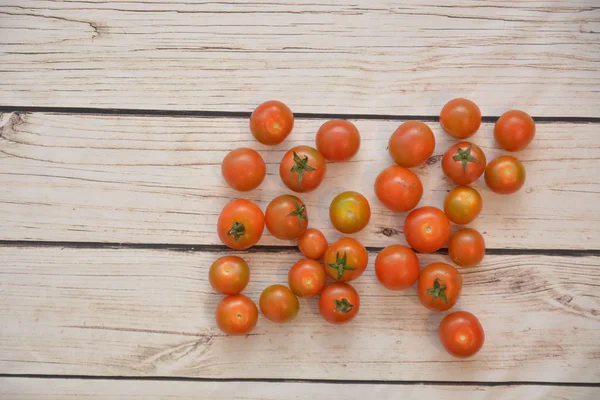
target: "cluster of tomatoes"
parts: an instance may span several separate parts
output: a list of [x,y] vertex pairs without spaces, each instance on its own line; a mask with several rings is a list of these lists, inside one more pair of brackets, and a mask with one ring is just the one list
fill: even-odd
[[[376,257],[375,270],[378,280],[389,290],[404,290],[418,282],[418,298],[426,308],[436,311],[447,311],[455,305],[461,293],[462,277],[457,268],[445,263],[433,263],[421,270],[415,250],[422,253],[435,252],[447,244],[450,259],[459,267],[473,267],[480,263],[486,253],[483,236],[472,228],[461,228],[451,236],[451,221],[461,226],[472,222],[482,210],[482,197],[475,188],[468,186],[483,174],[487,185],[494,193],[507,194],[517,192],[525,182],[525,170],[521,162],[512,156],[501,156],[488,163],[481,147],[466,141],[457,142],[444,153],[441,168],[446,177],[459,186],[450,191],[444,201],[444,210],[428,206],[416,208],[423,194],[421,179],[409,169],[425,162],[432,156],[435,146],[434,133],[422,121],[409,121],[400,125],[389,139],[389,153],[396,164],[382,171],[375,180],[375,195],[383,205],[394,212],[410,212],[405,219],[404,232],[409,247],[401,245],[386,246]],[[234,200],[225,206],[218,219],[218,233],[222,242],[231,249],[242,250],[255,245],[262,235],[265,225],[274,238],[297,241],[304,258],[289,269],[288,286],[278,284],[267,287],[260,296],[259,307],[264,316],[274,322],[287,322],[295,318],[300,308],[298,297],[319,296],[319,310],[325,320],[335,324],[349,322],[357,315],[360,305],[360,295],[348,282],[357,278],[367,269],[368,253],[364,246],[353,238],[345,237],[330,245],[319,230],[308,227],[307,207],[299,197],[288,194],[276,197],[268,204],[265,213],[253,202],[242,199]],[[316,135],[316,149],[308,146],[297,146],[285,153],[280,165],[280,178],[290,190],[299,193],[312,191],[320,185],[326,173],[326,160],[340,162],[348,160],[359,151],[361,134],[353,124],[344,120],[331,120],[322,125]],[[217,305],[216,318],[219,328],[227,334],[247,334],[256,326],[259,311],[253,301],[241,293],[249,281],[249,266],[241,257],[226,256],[214,261],[209,272],[209,280],[214,289],[227,296]],[[449,353],[458,357],[468,357],[479,351],[484,341],[484,331],[478,319],[469,312],[460,311],[448,314],[439,326],[440,340]],[[292,130],[295,118],[289,108],[281,102],[269,101],[256,108],[250,119],[250,131],[261,144],[272,145],[282,143]],[[260,185],[266,174],[264,159],[254,149],[240,148],[230,152],[223,160],[222,171],[225,180],[233,188],[240,191],[252,190]],[[345,234],[357,233],[368,224],[371,214],[370,202],[359,192],[347,191],[336,196],[330,204],[330,217],[333,227]],[[481,123],[480,109],[474,102],[459,98],[446,103],[440,114],[440,123],[444,131],[456,139],[463,140],[475,134]],[[529,114],[512,109],[501,116],[494,127],[495,139],[504,150],[513,151],[524,149],[535,136],[535,124]],[[327,275],[335,282],[327,285]]]

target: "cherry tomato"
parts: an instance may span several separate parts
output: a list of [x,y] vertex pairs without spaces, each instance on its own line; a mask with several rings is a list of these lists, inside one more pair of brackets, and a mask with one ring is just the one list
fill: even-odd
[[268,287],[262,292],[259,301],[259,306],[261,311],[266,318],[274,322],[288,322],[294,319],[298,313],[300,305],[298,299],[288,287],[279,284],[275,284]]
[[298,246],[300,250],[304,256],[310,259],[320,259],[324,254],[328,246],[328,242],[322,232],[318,230],[313,228],[309,228],[298,240]]
[[484,257],[485,253],[485,244],[483,236],[476,230],[469,228],[462,228],[453,234],[450,239],[448,248],[449,252],[449,256],[455,264],[464,267],[470,267],[478,265]]
[[334,279],[341,281],[351,281],[359,277],[366,269],[368,261],[368,254],[364,246],[356,240],[351,238],[342,238],[329,246],[326,251],[324,256],[325,268],[326,273]]
[[321,294],[319,301],[319,310],[326,321],[335,324],[341,324],[346,323],[355,318],[359,311],[360,301],[358,292],[349,284],[341,282],[335,282],[326,287]]
[[381,203],[382,203],[390,210],[398,212],[404,212],[412,209],[418,204],[422,197],[423,191],[423,187],[420,178],[410,170],[399,165],[395,165],[387,168],[380,173],[376,179],[375,184],[375,193]]
[[290,109],[283,103],[279,101],[268,101],[258,106],[253,112],[250,118],[250,129],[256,140],[265,145],[274,145],[279,144],[284,141],[287,136],[291,133],[294,125],[294,117]]
[[497,142],[504,150],[511,151],[518,151],[527,147],[534,137],[536,129],[534,120],[525,112],[518,110],[511,110],[506,112],[499,118],[494,127],[494,135]]
[[233,200],[224,207],[219,217],[217,226],[220,239],[227,246],[233,249],[240,250],[246,249],[256,244],[262,235],[264,229],[265,221],[263,213],[259,207],[249,200],[240,199],[238,200]]
[[320,185],[324,178],[326,170],[326,161],[320,152],[313,148],[308,146],[297,146],[288,151],[284,156],[280,165],[280,176],[285,185],[290,189],[296,192],[309,192],[315,189]]
[[409,288],[418,280],[420,272],[419,261],[417,255],[408,247],[400,245],[394,245],[384,248],[377,256],[375,262],[375,270],[378,280],[387,288],[391,290],[403,290]]
[[288,279],[289,287],[296,296],[301,297],[310,297],[315,296],[321,292],[325,286],[326,282],[326,275],[322,265],[318,261],[307,259],[305,259],[298,262],[289,270]]
[[447,216],[439,209],[434,207],[426,206],[414,210],[406,217],[404,225],[404,232],[407,243],[417,251],[425,253],[433,252],[444,246],[447,242],[450,236],[450,222]]
[[467,99],[461,98],[457,98],[448,102],[442,109],[440,116],[440,123],[445,132],[451,136],[458,139],[465,139],[473,135],[479,129],[481,122],[481,112],[478,106],[473,102]]
[[423,163],[432,156],[435,146],[435,137],[432,131],[424,122],[418,121],[407,121],[400,125],[391,136],[389,141],[388,148],[391,157],[398,165],[408,168],[415,167]]
[[281,195],[272,200],[267,207],[265,214],[266,226],[269,232],[278,239],[285,240],[297,239],[306,231],[308,224],[308,218],[305,204],[298,197],[291,195]]
[[491,161],[485,171],[485,181],[488,187],[494,192],[500,194],[509,194],[517,192],[525,183],[526,173],[524,166],[519,160],[511,156],[501,156]]
[[421,272],[419,279],[417,292],[420,302],[427,308],[436,311],[445,311],[453,307],[459,298],[462,288],[462,278],[459,272],[455,268],[448,264],[444,263],[433,263],[424,268]]
[[258,187],[262,182],[266,174],[266,165],[259,153],[252,149],[246,148],[238,148],[227,154],[222,163],[221,169],[223,177],[226,181],[233,189],[241,191],[249,191]]
[[334,227],[339,231],[346,234],[355,233],[360,231],[369,223],[371,215],[371,210],[368,200],[360,193],[352,191],[339,193],[332,201],[329,210],[330,214],[330,218]]
[[359,150],[361,140],[359,132],[355,125],[348,121],[344,120],[332,120],[324,123],[317,132],[316,137],[316,147],[327,160],[332,161],[346,161],[352,158]]
[[486,165],[486,159],[485,155],[479,146],[468,142],[461,142],[448,149],[444,155],[442,161],[442,168],[445,175],[456,184],[461,185],[467,185],[478,179],[484,172]]
[[468,186],[460,186],[453,189],[446,197],[444,203],[444,209],[445,213],[451,221],[457,224],[464,225],[469,223],[476,219],[483,207],[481,194],[475,189]]
[[250,273],[248,264],[242,258],[235,256],[224,256],[217,259],[211,266],[209,270],[209,281],[212,287],[218,292],[227,295],[239,294],[247,285],[249,281],[249,277]]
[[221,331],[229,335],[242,335],[250,333],[256,325],[258,318],[258,310],[255,303],[247,297],[240,294],[224,297],[216,308],[216,318],[217,324]]
[[459,358],[465,358],[475,355],[482,347],[485,340],[485,336],[483,328],[480,322],[473,314],[463,311],[457,311],[446,315],[439,325],[439,335],[440,341],[449,354]]

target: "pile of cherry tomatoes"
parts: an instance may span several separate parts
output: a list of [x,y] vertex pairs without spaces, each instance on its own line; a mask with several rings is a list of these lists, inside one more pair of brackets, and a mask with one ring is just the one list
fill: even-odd
[[[525,182],[525,168],[519,160],[511,156],[501,156],[488,163],[481,147],[464,140],[475,134],[481,123],[480,108],[470,100],[459,98],[446,103],[440,114],[440,123],[444,131],[460,141],[446,151],[441,162],[443,174],[457,186],[445,198],[443,211],[431,206],[416,208],[423,194],[421,179],[409,169],[427,161],[435,150],[435,137],[430,128],[422,121],[407,121],[390,136],[388,151],[396,165],[384,169],[375,180],[374,191],[380,202],[394,212],[409,212],[404,223],[404,235],[409,246],[393,245],[381,250],[375,261],[376,277],[389,290],[404,290],[418,282],[418,299],[429,310],[446,311],[453,307],[461,295],[462,277],[457,268],[445,263],[433,263],[421,270],[416,252],[427,253],[437,251],[447,244],[450,259],[459,267],[473,267],[480,263],[486,253],[483,236],[472,228],[461,228],[451,236],[451,222],[462,226],[471,223],[482,211],[482,196],[469,185],[483,175],[487,185],[494,193],[509,194],[518,191]],[[319,310],[325,320],[337,324],[351,321],[360,311],[360,295],[348,282],[357,279],[367,268],[368,254],[364,246],[354,238],[346,237],[330,244],[319,230],[308,227],[308,215],[305,203],[296,195],[284,194],[273,199],[264,212],[253,202],[243,199],[233,200],[223,208],[218,220],[218,234],[224,245],[237,250],[247,249],[259,242],[265,226],[274,237],[284,240],[296,240],[304,258],[289,269],[288,285],[278,284],[267,287],[260,296],[259,307],[264,316],[273,322],[287,322],[295,318],[300,308],[298,297],[319,296]],[[279,173],[284,184],[297,194],[312,191],[320,185],[326,173],[326,161],[342,162],[351,159],[359,150],[361,139],[358,129],[348,120],[332,120],[323,124],[316,134],[316,147],[298,146],[287,151],[281,160]],[[256,304],[241,293],[249,281],[249,266],[241,257],[225,255],[210,266],[209,280],[215,290],[227,296],[217,305],[216,318],[219,328],[227,334],[247,334],[256,326],[259,312]],[[480,350],[484,341],[484,331],[478,319],[469,312],[459,311],[446,315],[439,327],[440,340],[449,353],[458,357],[468,357]],[[256,140],[265,145],[275,145],[283,142],[293,129],[294,118],[290,109],[279,101],[269,101],[256,108],[250,119],[250,129]],[[259,187],[266,174],[265,163],[259,153],[249,148],[238,148],[227,154],[222,163],[222,173],[226,182],[237,191],[248,191]],[[333,227],[345,234],[357,233],[368,224],[371,214],[370,202],[359,192],[347,191],[336,196],[330,204],[330,217]],[[508,151],[523,150],[535,136],[535,122],[523,111],[512,110],[503,114],[495,124],[494,135],[499,146]],[[327,285],[327,275],[335,282]]]

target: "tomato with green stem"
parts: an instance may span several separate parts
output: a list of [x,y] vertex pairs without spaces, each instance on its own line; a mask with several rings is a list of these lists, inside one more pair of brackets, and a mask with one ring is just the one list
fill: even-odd
[[458,358],[466,358],[475,355],[483,346],[485,339],[485,334],[482,326],[478,319],[473,314],[463,311],[457,311],[446,315],[439,325],[439,338],[441,343],[448,353]]
[[371,214],[370,206],[368,200],[360,193],[353,191],[348,191],[338,194],[332,201],[329,210],[331,222],[336,229],[341,232],[347,234],[355,233],[360,231],[366,227],[370,220]]
[[421,121],[406,121],[398,127],[390,137],[388,145],[388,150],[391,157],[398,165],[407,168],[415,167],[427,161],[433,154],[435,147],[435,137],[428,125]]
[[248,285],[250,273],[249,267],[245,260],[236,256],[223,256],[214,261],[209,270],[209,281],[212,287],[219,293],[227,295],[239,294]]
[[529,114],[519,110],[510,110],[501,115],[494,127],[494,137],[502,149],[509,151],[517,151],[525,149],[534,138],[536,129],[534,121]]
[[274,322],[284,323],[293,320],[298,314],[300,305],[297,296],[287,287],[280,284],[275,284],[264,289],[259,298],[259,306],[261,311],[266,318]]
[[483,236],[477,231],[471,228],[462,228],[453,234],[450,239],[448,247],[448,252],[449,256],[455,264],[464,267],[472,267],[478,265],[483,259],[485,255],[485,242]]
[[351,238],[342,238],[329,246],[326,251],[324,256],[325,270],[329,276],[338,281],[351,281],[362,275],[366,268],[368,263],[368,253],[364,246],[356,240]]
[[244,335],[249,333],[253,330],[257,323],[258,317],[258,310],[255,303],[247,297],[240,294],[224,297],[218,305],[215,313],[217,324],[221,331],[229,335]]
[[266,226],[269,232],[278,239],[285,240],[297,239],[306,231],[308,224],[308,217],[305,205],[302,200],[295,196],[291,195],[281,195],[272,200],[267,207],[265,214]]
[[359,132],[355,125],[346,120],[331,120],[324,123],[317,132],[316,137],[316,147],[327,160],[340,162],[349,160],[357,153],[360,147],[361,140]]
[[517,192],[525,184],[526,174],[525,168],[519,160],[511,156],[501,156],[491,161],[485,171],[485,181],[490,190],[498,194],[511,194]]
[[455,98],[444,105],[440,114],[440,123],[445,132],[457,139],[465,139],[475,134],[481,124],[481,112],[478,106],[473,102],[467,99],[461,98]]
[[459,299],[462,288],[462,278],[457,269],[447,263],[432,263],[423,269],[420,274],[417,291],[420,302],[427,308],[434,311],[445,311],[453,307]]
[[317,188],[322,182],[324,178],[326,170],[326,161],[322,154],[317,150],[308,146],[297,146],[287,151],[281,161],[279,171],[281,179],[288,188],[296,192],[309,192]]
[[447,150],[442,159],[442,169],[445,175],[453,182],[458,185],[467,185],[477,180],[483,173],[486,167],[486,159],[485,155],[479,146],[469,142],[461,142],[456,144]]
[[279,101],[272,100],[260,104],[253,112],[250,118],[250,129],[253,136],[261,143],[267,145],[274,145],[279,144],[284,141],[291,132],[294,125],[294,118],[293,114],[287,105]]
[[474,188],[467,186],[460,186],[453,189],[446,197],[444,203],[444,212],[452,222],[462,225],[468,224],[477,218],[483,207],[483,201],[479,192]]
[[321,294],[319,301],[319,311],[325,320],[333,324],[341,324],[346,323],[355,318],[359,311],[360,305],[360,298],[358,292],[349,284],[341,282],[335,282],[326,287]]
[[405,220],[404,227],[404,233],[407,243],[414,249],[420,252],[425,253],[433,252],[439,249],[445,245],[450,237],[451,227],[449,219],[440,209],[429,206],[415,209],[409,213]]
[[396,212],[403,212],[411,210],[418,204],[422,197],[423,191],[423,187],[420,178],[414,173],[408,169],[398,165],[387,168],[380,173],[376,179],[374,187],[377,198],[389,209]]
[[217,229],[220,240],[227,246],[233,249],[240,250],[246,249],[256,244],[262,235],[265,224],[265,219],[262,210],[254,203],[248,200],[242,199],[230,201],[223,209],[218,219]]
[[303,259],[296,263],[288,272],[288,283],[290,288],[295,295],[299,297],[311,297],[315,296],[321,292],[325,286],[326,282],[326,275],[322,265],[318,261],[309,259]]
[[310,259],[320,259],[324,254],[328,246],[327,240],[321,231],[317,229],[313,228],[308,228],[304,234],[298,239],[298,245],[299,249],[304,256]]

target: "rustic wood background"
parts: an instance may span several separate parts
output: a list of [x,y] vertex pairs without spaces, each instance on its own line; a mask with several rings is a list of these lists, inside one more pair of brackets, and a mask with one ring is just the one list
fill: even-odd
[[[118,398],[313,399],[595,399],[600,397],[600,283],[600,3],[596,0],[559,1],[441,0],[274,0],[264,1],[54,0],[0,0],[0,399]],[[303,197],[312,223],[331,240],[339,237],[328,221],[327,205],[340,190],[359,190],[371,200],[374,215],[368,228],[356,235],[370,250],[370,267],[355,284],[362,296],[361,313],[353,323],[338,328],[323,323],[314,300],[302,300],[300,316],[290,325],[276,325],[263,318],[249,337],[226,337],[215,327],[213,311],[220,298],[209,286],[206,272],[213,260],[226,252],[214,230],[221,207],[238,195],[220,177],[220,161],[233,147],[246,146],[260,150],[267,162],[267,181],[247,196],[264,207],[271,198],[286,191],[278,176],[278,163],[286,149],[296,144],[312,144],[317,127],[329,118],[349,118],[360,129],[364,144],[353,162],[329,165],[324,185]],[[443,315],[430,313],[418,304],[414,288],[400,294],[385,290],[375,279],[372,263],[379,248],[404,241],[401,215],[388,212],[377,202],[371,186],[378,171],[391,164],[385,150],[390,133],[405,119],[425,119],[437,135],[436,155],[416,171],[426,188],[422,204],[440,206],[450,186],[440,171],[440,157],[453,141],[441,132],[436,118],[444,102],[461,95],[479,103],[485,120],[474,140],[491,158],[502,153],[493,142],[493,123],[506,109],[520,108],[534,115],[539,132],[529,148],[518,154],[528,170],[527,184],[518,194],[506,197],[489,192],[482,181],[476,183],[484,198],[484,210],[473,226],[484,234],[489,252],[480,268],[462,270],[466,286],[457,307],[478,314],[486,330],[486,347],[471,360],[457,360],[446,354],[437,342],[437,326]],[[266,232],[257,247],[243,254],[253,269],[247,294],[255,300],[267,284],[286,281],[287,270],[300,256],[293,243],[278,241]],[[285,101],[296,114],[295,131],[283,145],[267,148],[254,141],[248,130],[249,112],[268,98]],[[420,256],[422,264],[449,259],[441,253]]]

